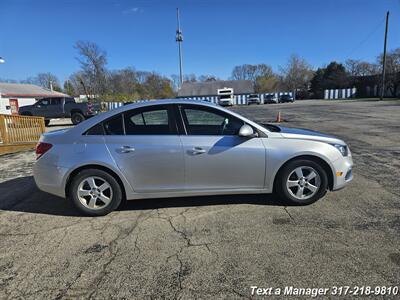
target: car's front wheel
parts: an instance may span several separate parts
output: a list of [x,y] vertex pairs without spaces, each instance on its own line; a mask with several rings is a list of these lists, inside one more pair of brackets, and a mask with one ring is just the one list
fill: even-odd
[[72,180],[70,187],[69,194],[73,202],[78,209],[86,215],[97,216],[105,215],[113,211],[120,205],[122,198],[122,193],[120,185],[115,178],[105,171],[96,169],[87,169],[78,173]]
[[279,172],[276,184],[276,190],[283,199],[295,204],[304,205],[313,203],[325,195],[328,188],[328,178],[325,170],[317,163],[311,160],[298,159],[290,162]]

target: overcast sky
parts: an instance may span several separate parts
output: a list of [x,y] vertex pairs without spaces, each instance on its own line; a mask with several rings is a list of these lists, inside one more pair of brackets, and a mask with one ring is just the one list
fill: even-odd
[[115,69],[130,66],[140,70],[159,72],[167,76],[178,73],[177,45],[175,41],[176,19],[176,7],[180,7],[183,36],[184,73],[212,74],[224,79],[229,78],[233,66],[246,63],[268,63],[277,71],[292,53],[298,53],[316,68],[334,60],[342,62],[348,58],[355,58],[373,61],[383,48],[384,19],[387,9],[391,12],[388,49],[400,47],[400,0],[224,0],[130,0],[57,0],[2,0],[0,6],[0,54],[7,62],[0,65],[0,78],[21,80],[41,72],[51,72],[57,75],[62,81],[79,68],[75,58],[77,54],[73,46],[77,40],[87,40],[98,43],[108,53],[108,69]]

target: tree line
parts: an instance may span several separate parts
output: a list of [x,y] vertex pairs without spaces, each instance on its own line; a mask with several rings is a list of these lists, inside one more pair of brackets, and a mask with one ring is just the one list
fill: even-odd
[[[107,53],[95,43],[87,41],[78,41],[74,46],[78,54],[77,59],[81,68],[69,76],[62,85],[57,77],[50,73],[40,73],[36,76],[19,82],[31,83],[56,90],[73,96],[85,95],[89,98],[114,101],[132,101],[140,99],[158,99],[175,97],[180,84],[178,75],[164,76],[156,72],[140,71],[132,67],[115,70],[108,70],[107,65]],[[353,59],[349,59],[342,63],[334,61],[325,66],[315,69],[303,58],[293,53],[289,58],[285,65],[281,66],[275,72],[269,64],[246,64],[235,66],[232,71],[229,80],[252,80],[256,93],[263,93],[285,91],[294,91],[297,98],[322,98],[325,89],[349,88],[360,84],[360,80],[366,80],[373,85],[379,84],[379,76],[382,64],[382,55],[379,55],[374,63]],[[400,48],[387,52],[386,73],[387,89],[395,95],[399,89],[400,81]],[[185,82],[204,82],[220,80],[216,75],[203,75],[187,74],[183,77]]]

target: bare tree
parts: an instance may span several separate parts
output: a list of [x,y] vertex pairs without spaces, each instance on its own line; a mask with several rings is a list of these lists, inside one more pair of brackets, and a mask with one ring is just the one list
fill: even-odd
[[107,63],[106,52],[103,50],[95,43],[87,41],[78,41],[74,47],[78,50],[79,56],[77,59],[81,66],[82,71],[80,75],[81,79],[82,85],[86,85],[86,94],[90,90],[91,95],[103,95],[106,91],[106,77],[107,73],[106,66]]
[[308,90],[309,88],[310,82],[313,76],[313,72],[311,66],[302,58],[294,54],[290,56],[290,57],[286,65],[279,68],[283,77],[283,81],[286,88],[295,93],[299,90]]
[[213,75],[201,75],[198,77],[198,81],[203,82],[217,81],[220,80],[219,78]]
[[250,80],[255,84],[258,77],[269,77],[273,76],[273,72],[271,67],[265,64],[261,64],[253,65],[249,64],[245,64],[243,65],[235,66],[233,70],[232,71],[231,78],[234,80]]
[[90,84],[89,79],[82,70],[74,73],[70,76],[68,81],[69,81],[73,88],[76,95],[85,95],[89,99],[94,93],[94,91],[90,89]]
[[379,69],[378,65],[371,63],[359,60],[351,59],[349,59],[345,61],[345,67],[350,76],[364,76],[375,75],[379,73]]
[[44,88],[49,89],[53,88],[53,90],[57,91],[61,91],[61,88],[60,83],[56,75],[53,74],[49,72],[45,72],[47,73],[39,73],[35,76],[26,78],[26,79],[18,81],[21,83],[25,83],[38,85]]
[[73,96],[77,95],[77,93],[74,87],[74,86],[70,80],[66,80],[64,83],[64,93],[69,94],[67,95]]
[[197,82],[197,78],[195,74],[187,74],[183,76],[183,81],[186,82]]
[[37,84],[45,88],[50,89],[52,88],[57,91],[61,91],[61,89],[59,81],[56,75],[53,74],[49,72],[45,73],[40,73],[36,76],[36,80]]
[[[386,58],[386,89],[390,91],[391,95],[396,96],[398,94],[400,86],[400,48],[397,48],[393,50],[388,52]],[[383,55],[378,56],[378,63],[381,67],[383,59]]]

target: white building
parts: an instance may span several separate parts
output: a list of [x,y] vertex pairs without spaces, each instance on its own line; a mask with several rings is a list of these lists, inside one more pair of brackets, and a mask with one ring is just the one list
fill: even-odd
[[34,104],[38,99],[46,97],[68,97],[68,95],[62,93],[49,90],[36,85],[31,84],[27,84],[7,83],[0,82],[0,114],[18,114],[18,108],[22,106]]

